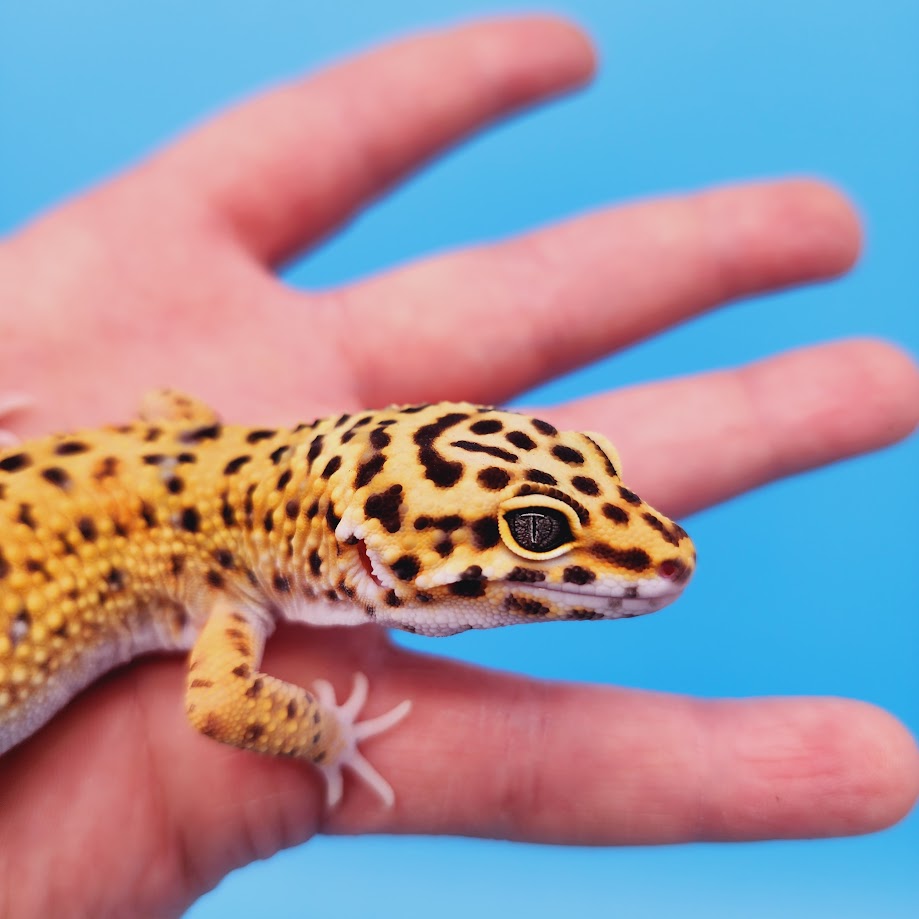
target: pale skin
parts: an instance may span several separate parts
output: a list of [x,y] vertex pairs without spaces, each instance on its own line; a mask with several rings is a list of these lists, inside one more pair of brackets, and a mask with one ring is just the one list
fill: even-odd
[[[390,402],[458,398],[497,403],[529,386],[736,297],[836,275],[851,266],[860,245],[857,218],[842,196],[816,181],[789,181],[734,187],[595,212],[502,243],[451,253],[320,295],[289,289],[272,270],[322,237],[423,159],[504,113],[584,82],[594,67],[589,43],[569,25],[549,19],[517,19],[458,28],[393,44],[243,104],[173,144],[141,166],[34,222],[0,245],[1,389],[29,392],[33,406],[8,424],[19,436],[127,418],[144,388],[166,384],[197,394],[235,421],[284,422]],[[621,844],[827,836],[875,831],[903,817],[919,793],[919,755],[907,731],[889,715],[863,703],[822,697],[713,702],[599,686],[549,684],[404,651],[373,628],[309,631],[289,628],[270,643],[264,669],[296,683],[322,674],[344,693],[355,669],[371,677],[370,717],[411,697],[411,718],[364,750],[395,788],[398,804],[389,812],[363,787],[349,781],[341,807],[325,813],[320,776],[311,768],[225,748],[195,733],[184,720],[182,661],[164,658],[136,664],[97,684],[33,738],[0,760],[0,914],[70,915],[175,915],[232,869],[323,832],[449,833],[554,843]],[[919,375],[907,358],[888,344],[859,340],[805,349],[732,370],[606,394],[541,413],[561,426],[605,431],[626,457],[630,484],[664,512],[678,517],[781,476],[885,445],[908,434],[917,422]]]

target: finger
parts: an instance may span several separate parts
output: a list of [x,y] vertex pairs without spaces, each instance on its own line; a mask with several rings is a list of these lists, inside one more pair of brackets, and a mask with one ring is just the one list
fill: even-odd
[[[410,664],[414,681],[423,677],[426,693],[404,730],[409,755],[401,770],[389,769],[400,804],[385,831],[459,834],[556,843],[601,845],[812,837],[865,833],[890,825],[906,814],[919,794],[919,752],[905,728],[883,711],[858,702],[818,698],[711,701],[601,687],[537,684],[509,676],[415,661]],[[330,826],[350,831],[367,824],[365,815],[347,803]]]
[[[919,752],[904,727],[875,707],[845,700],[804,698],[720,702],[611,688],[545,683],[383,647],[374,656],[368,718],[409,697],[413,712],[394,732],[366,743],[362,751],[396,789],[394,810],[373,806],[372,792],[348,780],[342,805],[332,813],[315,810],[321,791],[311,769],[287,769],[291,764],[247,764],[246,801],[257,801],[263,843],[250,858],[316,828],[315,818],[326,831],[444,833],[575,844],[631,844],[723,839],[742,840],[840,835],[874,831],[903,817],[919,793]],[[224,752],[203,742],[195,747],[195,761],[208,767],[207,793],[185,771],[169,777],[175,800],[188,800],[181,810],[195,855],[223,852],[226,832],[216,833],[215,821],[227,819],[225,789],[244,773],[230,769]],[[271,666],[281,675],[316,666],[344,688],[354,667],[367,668],[366,651],[345,662],[357,646],[355,630],[339,630],[337,635],[317,634],[276,647]],[[242,808],[232,816],[238,833],[248,839],[251,814]],[[178,751],[175,771],[192,751]],[[324,654],[317,644],[336,649]]]
[[624,476],[629,485],[665,513],[679,517],[781,477],[885,446],[907,436],[919,422],[919,369],[907,355],[885,342],[855,339],[794,351],[740,368],[636,387],[537,412],[562,427],[602,431],[616,444],[623,459]]
[[202,200],[260,258],[275,264],[333,228],[363,204],[431,155],[499,116],[583,82],[592,72],[593,56],[587,38],[571,25],[549,17],[531,17],[474,24],[395,42],[258,97],[223,114],[159,157],[157,168],[179,193]]
[[599,212],[498,245],[454,253],[390,273],[341,292],[343,346],[366,399],[374,404],[461,397],[486,402],[500,402],[524,389],[734,298],[795,283],[833,276],[850,266],[860,245],[857,218],[843,196],[821,183],[801,180],[741,186]]

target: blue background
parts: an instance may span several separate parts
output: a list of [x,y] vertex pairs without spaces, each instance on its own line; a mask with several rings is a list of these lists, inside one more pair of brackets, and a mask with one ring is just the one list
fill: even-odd
[[[828,177],[853,194],[865,217],[869,244],[858,269],[842,282],[766,297],[702,319],[547,387],[538,398],[554,400],[650,378],[649,368],[667,368],[669,375],[735,364],[800,344],[865,332],[893,338],[919,353],[916,256],[919,233],[919,3],[908,0],[772,0],[767,4],[729,0],[560,0],[551,9],[571,15],[591,31],[603,56],[600,77],[589,91],[504,124],[436,163],[288,275],[297,285],[331,285],[434,250],[502,236],[607,202],[739,179],[804,172]],[[824,693],[867,699],[890,709],[919,733],[919,697],[915,519],[919,503],[919,441],[769,487],[693,518],[687,523],[706,561],[680,610],[591,632],[568,626],[474,634],[423,647],[482,663],[543,676],[611,682],[713,696]],[[348,0],[332,5],[287,0],[126,3],[36,0],[0,5],[0,226],[6,232],[47,206],[107,176],[208,113],[245,93],[403,32],[483,13],[527,9],[527,4],[458,0]],[[567,849],[451,839],[321,839],[236,873],[190,911],[194,919],[243,915],[426,916],[590,914],[825,917],[919,915],[919,813],[886,833],[850,840],[612,850]],[[879,538],[850,557],[840,499],[869,479],[888,497],[876,507]],[[850,574],[875,567],[891,577],[873,578],[870,596]],[[818,542],[801,517],[825,522]],[[756,520],[756,544],[736,538]]]

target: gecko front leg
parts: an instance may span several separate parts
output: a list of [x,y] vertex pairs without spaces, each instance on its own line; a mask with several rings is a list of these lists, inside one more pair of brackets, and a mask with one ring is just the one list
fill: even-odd
[[390,785],[357,750],[358,743],[395,725],[409,712],[411,702],[405,701],[386,714],[364,722],[355,721],[366,697],[367,680],[358,673],[353,694],[343,705],[337,705],[330,685],[319,681],[315,693],[258,671],[268,627],[257,616],[226,601],[218,601],[195,643],[190,658],[186,694],[186,711],[193,726],[210,738],[248,750],[309,760],[318,767],[326,779],[328,807],[336,806],[342,794],[342,767],[350,767],[376,792],[386,806],[392,806],[395,797]]

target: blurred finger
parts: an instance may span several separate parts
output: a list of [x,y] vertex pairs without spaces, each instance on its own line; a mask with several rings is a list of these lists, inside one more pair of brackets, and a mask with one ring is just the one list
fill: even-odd
[[606,433],[620,449],[627,483],[666,514],[682,516],[773,480],[888,445],[908,435],[919,422],[919,370],[907,355],[887,343],[870,340],[850,340],[789,352],[740,368],[655,383],[579,400],[568,405],[537,412],[565,428],[596,430]]
[[500,244],[454,253],[397,270],[341,292],[342,342],[365,398],[371,404],[459,398],[493,403],[736,297],[837,274],[851,265],[860,243],[857,220],[847,200],[829,187],[812,181],[785,181],[735,187],[601,211]]
[[497,117],[583,82],[592,72],[593,56],[587,38],[572,25],[547,16],[497,20],[429,33],[391,43],[309,77],[278,88],[226,112],[163,153],[155,164],[162,180],[206,204],[256,256],[275,264],[329,231],[380,192],[430,156]]

